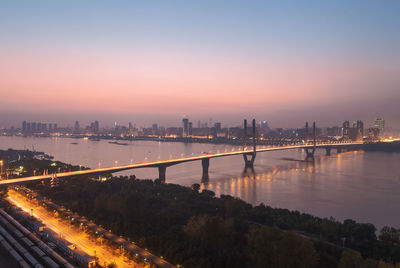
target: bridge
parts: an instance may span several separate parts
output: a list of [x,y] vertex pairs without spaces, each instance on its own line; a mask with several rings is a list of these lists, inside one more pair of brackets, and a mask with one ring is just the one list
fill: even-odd
[[[315,121],[313,124],[313,140],[310,142],[306,136],[307,141],[301,144],[296,144],[281,146],[274,146],[263,148],[256,148],[255,121],[253,119],[253,140],[252,149],[247,149],[247,122],[245,119],[244,126],[244,143],[243,150],[219,153],[206,153],[202,155],[163,160],[145,162],[109,167],[82,170],[41,175],[21,178],[11,179],[0,181],[0,186],[5,186],[47,180],[54,180],[59,178],[63,178],[86,175],[95,175],[108,174],[126,170],[142,168],[158,168],[160,180],[165,181],[166,177],[166,169],[171,166],[187,162],[197,161],[201,161],[203,174],[202,177],[205,181],[209,178],[208,173],[210,163],[210,159],[215,158],[242,155],[245,163],[245,169],[249,168],[253,168],[255,159],[257,153],[286,150],[303,149],[306,151],[306,160],[312,160],[316,149],[325,149],[328,156],[333,148],[340,152],[344,149],[359,149],[363,146],[363,142],[316,142],[316,132]],[[306,130],[308,134],[308,124],[306,124]]]

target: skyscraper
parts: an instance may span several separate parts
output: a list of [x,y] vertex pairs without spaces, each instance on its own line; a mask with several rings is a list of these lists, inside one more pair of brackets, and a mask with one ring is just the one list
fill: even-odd
[[186,137],[187,137],[189,133],[189,119],[185,117],[182,119],[183,127],[183,135],[181,136]]
[[361,141],[363,140],[364,132],[364,126],[362,121],[360,120],[358,120],[356,124],[357,135],[356,139],[357,141]]
[[96,120],[94,123],[94,132],[95,134],[99,134],[99,121]]
[[381,139],[384,135],[385,125],[385,121],[381,118],[377,118],[375,121],[374,126],[375,128],[379,129],[379,136]]
[[262,134],[263,134],[267,133],[269,129],[268,122],[264,120],[260,122],[260,130]]
[[79,121],[76,121],[75,124],[74,131],[75,133],[79,133],[80,131]]
[[350,123],[349,121],[345,121],[343,124],[342,132],[342,136],[344,140],[345,140],[349,139],[349,135]]
[[193,132],[193,126],[192,122],[189,122],[188,125],[188,136],[192,136]]

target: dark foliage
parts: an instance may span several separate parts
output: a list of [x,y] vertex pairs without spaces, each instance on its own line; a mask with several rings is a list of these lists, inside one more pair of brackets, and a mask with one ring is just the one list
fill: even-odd
[[348,219],[342,223],[331,219],[324,219],[284,209],[274,209],[263,204],[254,207],[239,199],[224,195],[219,198],[214,197],[214,193],[206,190],[199,192],[197,185],[190,188],[172,184],[164,184],[147,180],[138,180],[133,177],[119,177],[102,182],[84,178],[65,180],[60,186],[51,189],[43,185],[36,186],[36,190],[41,194],[49,197],[58,203],[100,224],[118,234],[129,237],[143,247],[149,248],[156,254],[165,256],[170,262],[188,267],[337,267],[342,253],[341,245],[344,238],[346,247],[359,251],[361,256],[395,262],[399,261],[399,247],[396,232],[389,230],[383,234],[386,240],[378,240],[375,234],[375,227],[370,224],[360,224]]

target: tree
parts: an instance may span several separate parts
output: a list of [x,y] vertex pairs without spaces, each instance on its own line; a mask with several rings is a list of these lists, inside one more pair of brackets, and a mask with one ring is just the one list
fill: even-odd
[[282,233],[279,229],[265,226],[264,226],[256,230],[254,230],[250,233],[248,242],[249,246],[248,253],[252,261],[256,267],[277,267],[278,263],[277,254],[277,245],[279,241],[282,237]]
[[363,262],[363,259],[360,253],[356,251],[352,250],[344,250],[341,255],[341,257],[339,263],[339,268],[359,268]]
[[192,188],[192,190],[198,193],[200,189],[200,184],[194,183],[196,184],[193,184],[191,188]]
[[378,268],[394,268],[394,266],[392,264],[384,262],[383,260],[380,260],[378,264]]
[[315,249],[312,241],[297,234],[293,232],[286,232],[281,239],[278,244],[278,267],[285,268],[297,267],[298,268],[310,268],[315,267],[318,263],[319,257]]
[[400,241],[400,230],[398,230],[392,227],[385,226],[381,229],[379,239],[382,241],[393,243],[399,243]]

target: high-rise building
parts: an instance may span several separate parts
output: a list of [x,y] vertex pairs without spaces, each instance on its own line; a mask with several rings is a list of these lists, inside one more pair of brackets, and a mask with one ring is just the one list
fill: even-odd
[[221,131],[222,127],[222,124],[220,122],[216,122],[214,125],[214,127],[217,132]]
[[80,131],[79,121],[77,121],[75,122],[74,131],[75,133],[79,133]]
[[340,134],[339,127],[335,126],[331,127],[328,127],[327,130],[327,135],[331,137],[335,136],[339,136]]
[[158,131],[158,124],[152,124],[152,133],[153,135],[157,135]]
[[188,125],[188,136],[192,136],[193,132],[193,126],[192,122],[189,122]]
[[363,140],[364,132],[364,126],[362,121],[360,120],[358,120],[356,124],[357,137],[356,138],[357,141],[361,141]]
[[25,121],[23,121],[22,126],[22,132],[25,133],[27,132],[27,122]]
[[371,127],[373,128],[369,128],[368,131],[368,138],[374,140],[378,140],[379,138],[379,129],[375,127]]
[[94,127],[93,131],[95,134],[99,134],[99,121],[96,120],[94,123]]
[[129,121],[128,127],[128,131],[129,135],[133,136],[134,132],[134,128],[132,123],[130,122]]
[[378,129],[379,129],[379,136],[381,139],[384,135],[385,127],[385,122],[382,118],[378,118],[375,120],[374,127]]
[[189,119],[185,117],[182,119],[183,127],[183,135],[181,136],[186,137],[189,135]]
[[268,122],[264,120],[260,122],[260,129],[262,133],[264,133],[268,132],[269,128],[268,126]]
[[343,124],[342,131],[342,136],[344,140],[345,140],[349,139],[350,123],[349,121],[345,121]]

